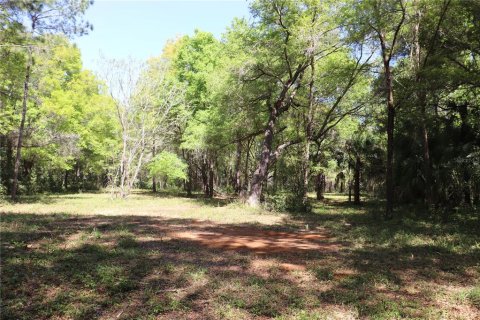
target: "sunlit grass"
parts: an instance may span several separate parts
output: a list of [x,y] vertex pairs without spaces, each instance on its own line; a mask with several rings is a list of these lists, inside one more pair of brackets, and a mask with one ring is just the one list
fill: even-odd
[[135,192],[126,199],[114,198],[108,193],[89,193],[62,195],[47,195],[31,197],[25,196],[20,203],[12,203],[5,200],[0,201],[0,212],[13,213],[56,214],[60,213],[72,215],[94,215],[117,216],[155,216],[168,218],[208,220],[220,223],[250,223],[273,224],[281,222],[285,215],[251,208],[233,201],[223,200],[211,200],[200,198],[194,198],[163,196],[146,193]]

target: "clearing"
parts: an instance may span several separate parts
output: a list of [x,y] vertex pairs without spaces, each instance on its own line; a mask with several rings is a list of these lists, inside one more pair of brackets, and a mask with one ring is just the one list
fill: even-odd
[[[1,222],[1,319],[256,319],[396,319],[400,318],[445,319],[480,319],[480,241],[478,219],[462,220],[444,224],[407,218],[385,222],[380,217],[378,204],[372,202],[360,207],[351,206],[342,195],[329,195],[324,203],[315,203],[313,213],[308,215],[277,213],[251,209],[225,199],[210,200],[138,193],[127,200],[111,200],[107,194],[79,194],[46,196],[26,198],[19,204],[0,202]],[[408,216],[406,208],[401,214]]]

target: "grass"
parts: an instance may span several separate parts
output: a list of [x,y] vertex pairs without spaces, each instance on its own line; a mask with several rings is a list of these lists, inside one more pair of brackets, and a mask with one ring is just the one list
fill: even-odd
[[20,204],[13,204],[6,201],[0,202],[0,211],[6,213],[64,214],[73,215],[131,216],[138,216],[153,217],[158,216],[175,219],[195,219],[208,220],[220,223],[251,223],[272,224],[280,222],[285,215],[269,213],[243,206],[229,199],[214,199],[174,197],[170,195],[146,193],[138,191],[126,199],[112,198],[110,194],[104,193],[91,193],[56,195],[25,196]]
[[[1,319],[284,319],[478,319],[480,315],[480,240],[478,220],[456,220],[446,224],[409,218],[406,210],[400,211],[404,219],[385,222],[379,218],[379,209],[374,202],[358,207],[349,205],[344,196],[329,195],[324,203],[314,203],[313,213],[308,215],[291,215],[253,210],[229,201],[218,199],[211,201],[137,193],[127,200],[111,199],[105,194],[52,195],[26,199],[18,204],[0,203],[1,259]],[[266,247],[275,245],[283,251],[259,252],[244,245],[232,250],[210,245],[204,238],[213,232],[216,236],[206,239],[223,240],[221,232],[231,232],[225,241],[248,244],[262,237],[281,235],[286,239],[274,238]],[[314,248],[308,247],[309,235],[321,235]],[[197,237],[179,237],[185,233],[191,233]]]

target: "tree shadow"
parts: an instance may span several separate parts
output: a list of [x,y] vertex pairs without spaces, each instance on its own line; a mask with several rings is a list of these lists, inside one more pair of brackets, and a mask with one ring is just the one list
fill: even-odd
[[47,204],[52,204],[56,202],[57,202],[57,200],[49,194],[38,194],[34,195],[20,195],[16,201],[14,201],[9,197],[5,197],[5,196],[0,198],[0,204],[3,202],[9,204],[13,204],[17,203],[22,204],[30,204],[34,203]]
[[[447,283],[467,286],[479,275],[472,271],[478,263],[480,256],[479,248],[463,252],[447,246],[410,244],[410,240],[387,242],[407,227],[412,235],[440,236],[444,230],[421,224],[398,225],[391,222],[375,222],[374,217],[357,208],[358,212],[345,214],[326,211],[306,218],[293,217],[302,227],[291,225],[272,228],[248,224],[220,224],[189,219],[171,219],[143,216],[88,216],[17,214],[1,214],[2,319],[67,317],[71,318],[145,318],[149,317],[182,318],[226,318],[227,312],[238,312],[232,318],[270,318],[302,309],[307,310],[328,306],[354,310],[362,317],[382,317],[387,318],[422,317],[423,303],[433,304],[434,293],[423,290],[412,293],[406,289],[417,282],[436,284]],[[304,223],[311,223],[312,231],[302,230]],[[365,244],[357,247],[354,242],[361,237]]]
[[236,197],[220,197],[208,198],[203,196],[200,196],[192,198],[194,201],[203,205],[215,207],[224,207],[236,201]]
[[222,207],[226,206],[231,203],[237,201],[237,197],[233,195],[217,195],[211,198],[207,197],[202,193],[196,192],[189,195],[183,191],[164,191],[162,190],[155,192],[140,190],[142,191],[136,191],[131,194],[137,195],[150,196],[154,198],[180,198],[191,199],[196,202],[205,205],[215,207]]

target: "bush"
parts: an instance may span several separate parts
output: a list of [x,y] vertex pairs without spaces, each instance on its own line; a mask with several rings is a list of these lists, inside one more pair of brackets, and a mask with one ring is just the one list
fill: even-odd
[[311,212],[311,207],[310,203],[304,204],[302,197],[293,193],[277,193],[279,194],[268,195],[265,197],[264,208],[270,211],[279,211],[302,212]]

